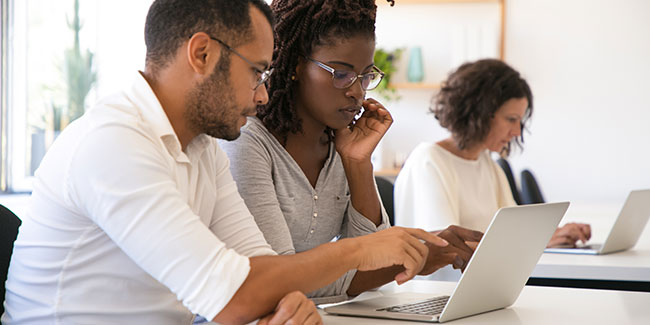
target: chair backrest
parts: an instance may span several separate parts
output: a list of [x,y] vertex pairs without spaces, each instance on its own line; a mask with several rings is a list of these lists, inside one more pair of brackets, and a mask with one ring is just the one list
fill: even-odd
[[391,226],[394,225],[394,196],[393,192],[394,188],[394,184],[387,179],[380,176],[376,176],[375,179],[382,202],[385,209],[388,215]]
[[522,204],[530,204],[545,203],[543,196],[536,180],[534,176],[531,171],[526,169],[521,172],[521,194]]
[[21,220],[11,211],[0,204],[0,281],[2,284],[0,291],[0,315],[4,314],[4,308],[3,304],[5,296],[5,285],[9,264],[13,249],[14,243],[18,233],[18,229],[21,224]]
[[522,200],[520,196],[520,193],[517,187],[512,170],[507,160],[503,158],[498,158],[497,162],[503,170],[505,174],[509,184],[513,197],[515,201],[518,205],[522,204]]

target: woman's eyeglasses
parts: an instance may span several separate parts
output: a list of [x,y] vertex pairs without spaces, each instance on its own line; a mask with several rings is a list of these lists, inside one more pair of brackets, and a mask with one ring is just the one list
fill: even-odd
[[361,79],[361,85],[364,90],[371,90],[376,88],[384,77],[384,72],[375,66],[373,66],[371,71],[363,74],[357,74],[356,72],[348,70],[343,70],[335,69],[319,61],[306,57],[310,61],[332,74],[332,82],[334,87],[340,89],[345,89],[354,84],[357,79]]

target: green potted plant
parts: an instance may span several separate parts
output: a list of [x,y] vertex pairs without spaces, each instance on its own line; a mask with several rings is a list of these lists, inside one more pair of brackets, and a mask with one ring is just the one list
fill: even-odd
[[395,88],[391,86],[390,81],[391,78],[397,70],[396,63],[399,59],[403,51],[404,50],[400,48],[390,51],[381,48],[375,49],[374,58],[374,62],[377,67],[385,73],[384,78],[374,91],[388,101],[398,100],[400,97]]
[[93,61],[94,55],[90,50],[86,49],[83,52],[80,47],[80,41],[79,34],[83,26],[79,17],[79,0],[74,0],[74,16],[72,22],[68,21],[68,26],[73,32],[74,36],[73,47],[66,50],[64,54],[64,75],[67,87],[67,113],[59,115],[59,130],[63,129],[67,123],[71,122],[80,117],[85,111],[85,99],[96,81],[96,74]]
[[[43,87],[51,94],[51,100],[42,117],[35,120],[31,141],[31,160],[30,167],[32,174],[38,166],[46,151],[57,136],[68,124],[81,116],[85,111],[85,101],[88,94],[96,82],[96,73],[94,67],[94,55],[88,48],[82,51],[80,43],[80,32],[83,26],[79,16],[79,0],[74,0],[73,15],[72,22],[68,19],[67,24],[73,35],[73,42],[72,47],[66,49],[63,54],[62,76],[63,84]],[[64,92],[63,96],[58,95]]]

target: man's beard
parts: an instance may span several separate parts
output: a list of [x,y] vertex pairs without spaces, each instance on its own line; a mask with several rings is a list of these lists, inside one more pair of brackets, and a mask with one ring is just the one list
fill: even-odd
[[242,110],[237,107],[235,96],[235,91],[230,82],[230,57],[227,55],[222,55],[212,74],[205,80],[195,87],[187,96],[186,105],[186,109],[184,114],[186,121],[191,129],[199,133],[204,133],[212,137],[228,140],[235,140],[240,136],[239,120]]

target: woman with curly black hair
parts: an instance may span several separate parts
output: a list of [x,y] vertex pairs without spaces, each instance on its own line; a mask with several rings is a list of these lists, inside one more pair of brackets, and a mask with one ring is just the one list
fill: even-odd
[[[365,98],[366,92],[379,84],[384,74],[374,65],[376,4],[374,0],[277,0],[271,4],[277,23],[275,27],[275,46],[272,65],[274,69],[269,81],[269,103],[259,107],[257,117],[249,119],[237,141],[221,144],[231,159],[231,170],[242,196],[269,244],[278,254],[293,254],[305,251],[339,238],[362,236],[390,227],[387,217],[377,193],[370,155],[393,121],[388,111],[376,100]],[[342,300],[391,281],[401,272],[401,266],[370,272],[350,272],[328,286],[309,294],[310,297],[320,297],[317,302],[330,302]],[[456,247],[452,244],[447,249],[429,247],[429,261],[421,273],[430,273],[450,262],[461,268],[471,255],[471,250],[448,252]],[[482,234],[454,229],[447,231],[457,238],[478,240]]]
[[[529,86],[519,73],[502,61],[490,58],[462,65],[450,75],[433,101],[431,111],[442,126],[450,131],[451,136],[436,143],[422,143],[413,150],[396,180],[395,195],[396,223],[400,225],[435,229],[453,224],[484,231],[498,208],[516,205],[504,172],[490,157],[490,152],[495,152],[505,156],[509,154],[513,145],[521,147],[523,140],[522,131],[533,113],[533,97]],[[548,246],[573,245],[579,240],[587,241],[591,234],[589,225],[572,223],[557,229]]]

